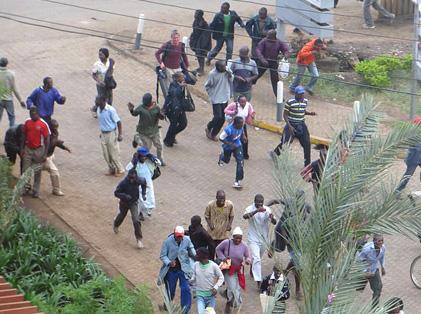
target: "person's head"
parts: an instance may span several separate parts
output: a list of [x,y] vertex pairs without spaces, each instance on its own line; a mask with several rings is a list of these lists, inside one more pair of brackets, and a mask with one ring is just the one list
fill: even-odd
[[174,45],[178,45],[180,41],[180,32],[179,34],[178,30],[174,29],[171,33],[171,43]]
[[173,80],[176,82],[180,84],[184,82],[185,80],[184,74],[181,72],[176,72],[173,76]]
[[197,215],[193,216],[191,218],[191,224],[193,227],[197,227],[197,226],[201,225],[201,217]]
[[196,254],[196,258],[199,262],[203,264],[207,264],[209,261],[209,250],[205,247],[201,247],[197,249]]
[[295,98],[298,100],[302,100],[304,99],[305,91],[304,87],[300,86],[296,86],[298,87],[295,87],[294,91],[295,95]]
[[34,121],[36,121],[40,119],[40,118],[37,107],[33,107],[35,106],[31,107],[29,111],[31,120]]
[[226,71],[226,65],[224,61],[220,60],[219,60],[215,63],[215,67],[218,72],[222,73]]
[[221,9],[221,13],[226,14],[228,14],[229,13],[230,5],[228,2],[224,2],[223,4],[222,2]]
[[137,149],[137,153],[139,162],[144,163],[150,153],[148,148],[144,146],[142,146]]
[[232,234],[232,238],[235,245],[239,245],[242,241],[243,232],[241,228],[239,227],[235,227]]
[[262,194],[256,194],[254,200],[254,204],[256,208],[260,208],[263,207],[264,202],[264,198]]
[[242,117],[238,116],[234,118],[233,125],[235,129],[239,129],[243,128],[244,123],[244,119]]
[[247,97],[245,95],[241,95],[237,98],[237,101],[240,105],[243,109],[246,106],[247,102]]
[[199,9],[195,11],[194,18],[197,20],[202,20],[204,15],[204,11]]
[[240,58],[242,61],[248,59],[249,57],[249,48],[246,46],[242,46],[239,50],[239,54]]
[[57,132],[58,128],[59,128],[59,124],[57,120],[53,119],[51,119],[50,123],[49,127],[50,125],[51,132]]
[[401,310],[402,311],[403,311],[404,305],[402,299],[398,297],[392,297],[392,298],[387,301],[386,300],[385,306],[390,310],[386,313],[391,314],[399,314]]
[[267,18],[267,8],[263,7],[259,10],[258,14],[259,16],[259,18],[263,20]]
[[8,59],[5,57],[1,57],[0,60],[0,67],[6,67],[8,64]]
[[379,234],[374,234],[373,236],[373,240],[374,246],[377,250],[378,249],[382,247],[384,243],[384,240],[383,235]]
[[127,177],[130,183],[133,184],[136,182],[138,177],[137,172],[135,168],[133,168],[129,170]]
[[320,50],[324,47],[324,43],[322,39],[318,38],[319,39],[316,39],[314,47],[316,50]]
[[225,205],[226,196],[224,191],[222,190],[218,190],[216,194],[216,205],[219,207],[221,207]]
[[275,263],[275,265],[273,267],[273,273],[275,277],[275,279],[277,279],[282,275],[283,271],[282,267],[279,263]]
[[185,233],[184,228],[181,226],[176,226],[174,230],[174,237],[176,242],[179,243],[182,241]]
[[107,60],[109,56],[109,50],[106,48],[100,48],[98,54],[98,58],[99,56],[100,61],[105,63]]
[[105,108],[106,102],[106,100],[104,96],[97,96],[95,100],[95,103],[101,110]]
[[152,105],[153,101],[153,98],[151,94],[149,93],[145,93],[142,98],[142,103],[143,105],[148,107]]
[[46,90],[50,90],[53,86],[53,79],[50,77],[45,77],[43,80],[43,88]]
[[268,31],[267,34],[267,38],[270,40],[276,40],[277,33],[276,30],[272,29]]

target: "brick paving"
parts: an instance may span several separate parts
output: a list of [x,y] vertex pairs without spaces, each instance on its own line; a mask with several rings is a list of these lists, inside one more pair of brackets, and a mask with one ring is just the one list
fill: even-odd
[[[117,208],[117,200],[112,196],[119,179],[104,176],[107,168],[102,156],[99,139],[98,122],[91,117],[88,108],[92,105],[95,94],[95,86],[89,70],[96,59],[97,48],[104,45],[104,40],[75,35],[70,35],[18,25],[23,31],[22,37],[5,38],[0,53],[9,57],[10,67],[17,73],[17,83],[22,96],[28,95],[34,87],[38,86],[45,75],[54,77],[56,87],[67,97],[67,104],[56,107],[55,116],[60,122],[61,136],[72,150],[72,154],[58,150],[56,154],[56,160],[62,176],[65,197],[58,198],[51,195],[49,178],[43,174],[41,198],[88,242],[129,279],[136,284],[145,283],[151,287],[155,304],[160,301],[155,287],[156,277],[160,266],[159,251],[161,243],[177,223],[188,227],[190,217],[196,214],[203,215],[207,202],[213,199],[216,190],[223,189],[227,192],[227,198],[234,202],[236,214],[233,225],[247,226],[241,217],[245,207],[252,202],[254,194],[261,193],[268,199],[274,196],[271,163],[267,153],[278,143],[278,136],[262,130],[250,130],[250,160],[246,161],[244,187],[242,191],[232,190],[235,162],[221,169],[216,163],[220,145],[207,140],[204,135],[204,127],[211,114],[209,105],[200,99],[196,100],[197,111],[188,115],[189,123],[187,130],[178,137],[179,145],[165,151],[168,166],[163,169],[163,174],[155,183],[157,207],[151,219],[147,219],[143,225],[145,249],[140,251],[136,249],[130,218],[125,220],[117,236],[112,231],[111,224]],[[137,102],[145,91],[155,91],[155,76],[151,69],[113,50],[110,55],[116,60],[115,76],[119,85],[115,92],[115,105],[123,121],[124,140],[121,145],[123,163],[129,162],[132,153],[131,142],[137,120],[130,116],[126,108],[127,101]],[[396,295],[403,296],[407,313],[416,313],[419,291],[415,289],[409,279],[409,264],[420,251],[419,244],[401,237],[395,236],[385,238],[388,248],[386,266],[388,273],[384,280],[384,297]],[[248,277],[248,285],[241,313],[260,313],[257,291]],[[5,33],[16,34],[17,23],[1,21]],[[62,18],[70,20],[73,15],[80,21],[88,21],[91,15],[81,15],[71,11]],[[288,304],[288,313],[297,313],[297,305],[293,295]],[[301,165],[302,152],[297,143],[293,148],[297,155],[297,167]],[[17,107],[17,121],[23,121],[28,113]],[[336,109],[334,115],[328,116],[334,124],[336,115],[344,115],[349,110]],[[265,257],[264,272],[269,272],[272,262]],[[399,176],[403,167],[399,163],[392,172]],[[0,126],[1,135],[6,129],[6,120],[5,116]],[[322,124],[314,126],[311,130],[316,132],[321,128],[330,129]],[[150,60],[151,51],[145,50],[144,59]],[[370,296],[368,288],[361,297],[367,300]],[[125,24],[118,19],[113,21],[113,25]],[[287,259],[286,254],[281,254],[281,260],[285,263]],[[35,13],[43,14],[42,10],[38,8]],[[169,124],[163,122],[163,131]],[[163,34],[155,30],[158,38]],[[415,179],[410,183],[415,186]]]

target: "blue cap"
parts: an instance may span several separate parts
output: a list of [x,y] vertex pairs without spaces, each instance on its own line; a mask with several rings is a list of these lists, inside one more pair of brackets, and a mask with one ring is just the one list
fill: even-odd
[[304,94],[305,92],[305,91],[304,87],[300,86],[297,86],[294,91],[296,95],[297,94]]
[[149,153],[149,149],[147,147],[141,146],[143,147],[139,147],[137,150],[138,155],[143,156],[141,157],[146,157]]

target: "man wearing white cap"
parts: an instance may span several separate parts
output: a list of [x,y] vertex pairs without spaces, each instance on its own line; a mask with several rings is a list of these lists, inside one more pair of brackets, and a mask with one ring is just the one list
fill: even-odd
[[192,278],[193,273],[192,264],[190,261],[191,258],[195,258],[196,252],[190,238],[184,234],[184,228],[181,226],[176,226],[173,233],[163,242],[160,254],[160,258],[163,263],[158,278],[158,285],[165,283],[166,287],[166,291],[169,291],[171,300],[173,300],[175,296],[177,281],[179,281],[181,292],[180,302],[185,314],[189,313],[191,306],[191,293],[188,280]]
[[243,263],[250,264],[250,256],[248,247],[242,240],[243,232],[239,226],[233,229],[233,235],[232,239],[226,239],[217,246],[216,251],[218,259],[227,263],[230,264],[229,269],[223,270],[224,277],[227,289],[226,294],[227,301],[224,313],[228,314],[232,313],[233,307],[237,308],[242,303],[241,288],[245,290],[245,280]]
[[248,234],[248,243],[252,259],[252,264],[250,269],[250,273],[259,288],[262,281],[261,267],[262,265],[262,258],[267,247],[270,247],[269,230],[270,223],[276,225],[276,219],[274,218],[270,208],[264,205],[264,198],[262,194],[257,194],[254,199],[254,203],[245,209],[245,212],[243,216],[244,219],[248,220],[249,225]]

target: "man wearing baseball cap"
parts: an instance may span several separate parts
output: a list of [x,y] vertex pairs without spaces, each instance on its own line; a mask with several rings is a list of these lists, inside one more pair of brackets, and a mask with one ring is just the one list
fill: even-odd
[[295,93],[295,97],[290,99],[286,102],[284,112],[283,114],[286,124],[284,128],[280,143],[271,154],[272,157],[276,157],[275,154],[279,157],[283,144],[287,143],[291,144],[296,137],[299,141],[304,150],[304,167],[311,163],[311,152],[310,135],[307,127],[305,123],[305,115],[316,115],[316,112],[310,112],[306,110],[308,101],[305,97],[304,99],[305,89],[301,86],[297,86],[294,91]]
[[163,242],[161,249],[160,258],[163,263],[158,278],[158,285],[165,283],[166,287],[166,291],[169,291],[171,300],[173,300],[175,296],[177,281],[179,281],[181,292],[180,302],[185,314],[189,313],[191,306],[191,293],[189,285],[189,280],[192,278],[193,272],[191,260],[195,258],[196,252],[192,243],[189,237],[185,235],[184,228],[181,226],[176,226],[173,233]]

